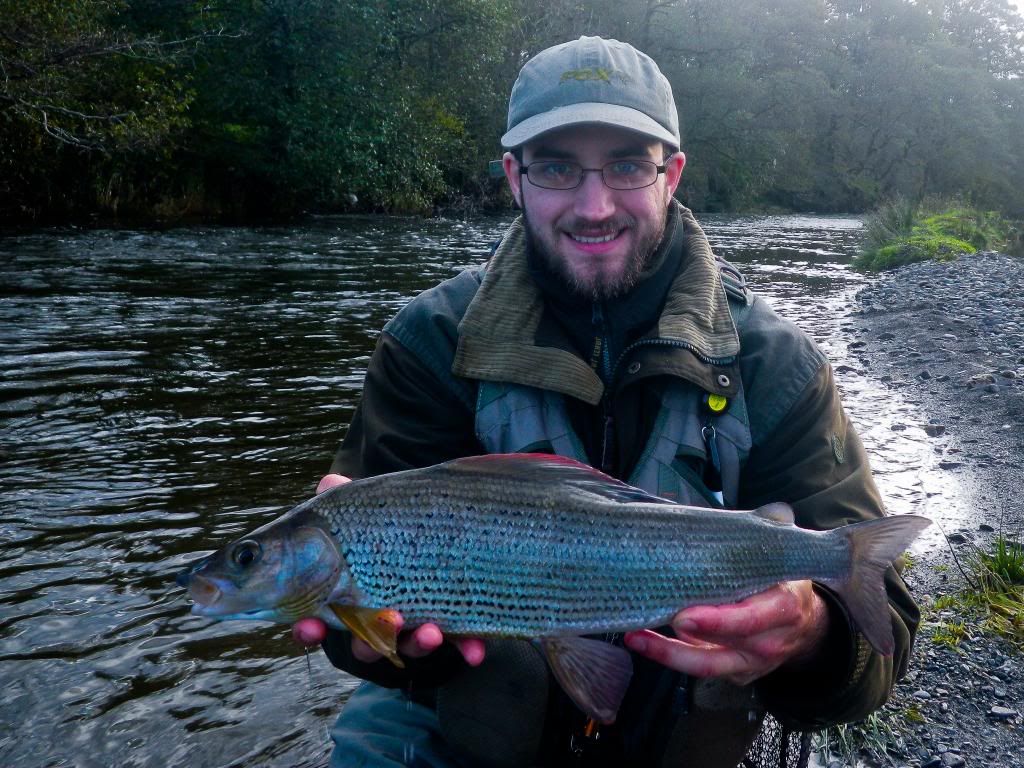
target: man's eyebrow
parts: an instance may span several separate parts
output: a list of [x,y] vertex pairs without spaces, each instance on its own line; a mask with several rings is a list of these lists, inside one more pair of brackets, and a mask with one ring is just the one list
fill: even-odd
[[[606,156],[613,159],[618,159],[634,157],[648,157],[650,153],[650,147],[642,144],[626,145],[609,151]],[[541,145],[532,152],[534,158],[540,158],[560,160],[576,160],[575,155],[572,151]]]
[[607,156],[617,159],[632,157],[649,157],[650,153],[649,146],[637,144],[616,149],[609,152]]
[[555,159],[570,160],[574,159],[574,154],[570,151],[558,149],[542,145],[540,145],[532,153],[534,158],[541,157],[549,159]]

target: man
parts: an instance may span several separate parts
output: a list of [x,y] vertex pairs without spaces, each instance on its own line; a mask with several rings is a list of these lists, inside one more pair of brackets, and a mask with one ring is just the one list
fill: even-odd
[[[503,168],[522,217],[510,227],[489,262],[420,295],[386,326],[369,365],[362,400],[321,490],[338,482],[488,452],[540,451],[569,455],[654,493],[691,504],[747,509],[773,501],[789,502],[803,527],[827,528],[884,514],[862,446],[842,409],[827,360],[810,340],[746,290],[736,272],[715,259],[692,214],[672,199],[685,166],[671,86],[651,59],[622,42],[585,37],[541,52],[523,67],[510,98]],[[734,605],[692,607],[677,614],[670,628],[607,638],[634,651],[635,673],[615,725],[596,728],[549,679],[542,659],[528,643],[460,638],[450,644],[433,624],[403,634],[399,648],[407,664],[400,670],[345,633],[328,634],[323,645],[333,663],[368,681],[352,695],[334,729],[334,765],[650,765],[737,766],[757,735],[766,711],[793,727],[811,728],[863,717],[882,704],[906,665],[919,614],[897,573],[890,568],[886,582],[897,651],[889,658],[875,653],[851,625],[843,608],[825,588],[806,582],[785,583]],[[307,644],[324,639],[324,626],[304,619],[294,631]]]

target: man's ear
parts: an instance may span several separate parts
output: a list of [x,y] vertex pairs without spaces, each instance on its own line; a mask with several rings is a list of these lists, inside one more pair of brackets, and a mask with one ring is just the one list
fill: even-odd
[[665,175],[670,198],[675,192],[680,182],[682,173],[685,166],[686,160],[685,153],[678,151],[665,160]]
[[520,173],[520,164],[511,152],[505,152],[502,158],[503,169],[513,197],[518,207],[522,208],[522,177]]

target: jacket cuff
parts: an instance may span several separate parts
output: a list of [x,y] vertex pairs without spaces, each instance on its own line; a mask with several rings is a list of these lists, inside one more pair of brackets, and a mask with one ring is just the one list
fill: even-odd
[[854,680],[863,670],[864,664],[859,661],[867,644],[854,627],[845,609],[835,594],[815,582],[813,589],[823,600],[827,608],[829,627],[820,651],[811,659],[798,665],[781,667],[756,682],[762,704],[780,721],[799,730],[818,729],[832,722],[826,717],[832,700],[842,695],[854,684]]

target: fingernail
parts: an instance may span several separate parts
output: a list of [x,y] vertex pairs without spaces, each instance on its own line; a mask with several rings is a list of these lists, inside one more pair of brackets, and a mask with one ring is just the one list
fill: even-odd
[[688,618],[684,618],[673,622],[673,627],[680,632],[691,633],[697,630],[698,626],[694,620]]
[[624,640],[625,644],[631,649],[638,652],[646,652],[648,644],[647,640],[641,633],[630,633],[625,635]]

